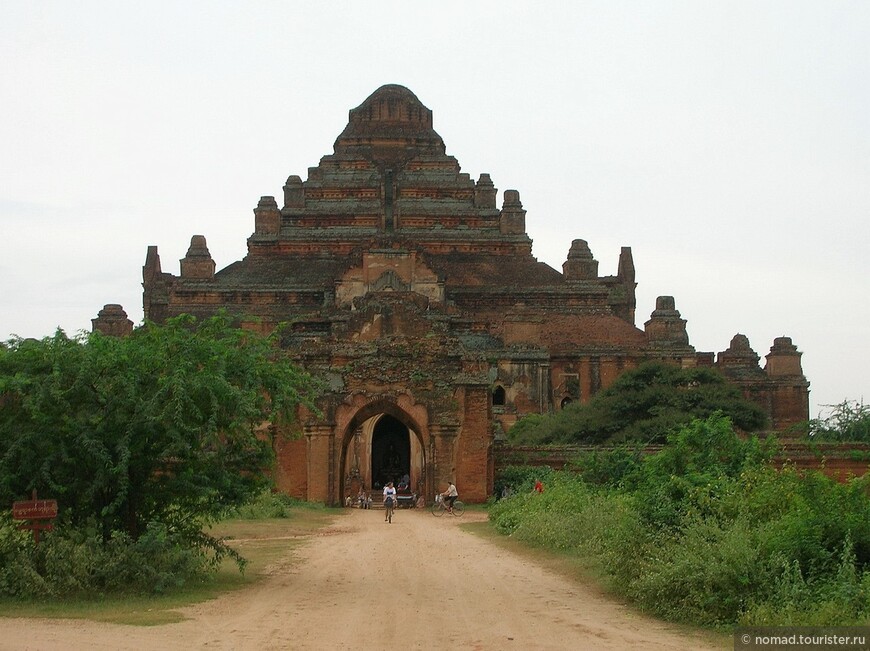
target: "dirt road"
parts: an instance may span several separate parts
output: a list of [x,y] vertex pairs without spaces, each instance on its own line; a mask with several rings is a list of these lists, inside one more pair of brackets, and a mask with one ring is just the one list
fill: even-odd
[[[183,610],[188,619],[183,622],[151,627],[126,626],[75,620],[42,620],[0,619],[0,650],[225,649],[229,650],[308,649],[471,649],[475,650],[586,649],[697,650],[711,648],[708,640],[641,616],[586,587],[457,528],[460,522],[486,517],[471,511],[461,518],[435,518],[426,511],[399,511],[391,524],[384,523],[382,511],[351,510],[293,552],[300,562],[278,564],[265,582]],[[454,557],[450,564],[442,559],[447,555]]]

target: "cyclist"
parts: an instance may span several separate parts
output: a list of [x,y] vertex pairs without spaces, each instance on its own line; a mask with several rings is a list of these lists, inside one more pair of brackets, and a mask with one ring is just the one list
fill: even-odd
[[458,493],[457,489],[455,485],[452,481],[448,481],[448,489],[441,494],[445,501],[447,508],[448,513],[452,513],[453,505],[458,497]]
[[[385,509],[395,507],[397,492],[392,482],[388,482],[383,490],[384,504]],[[388,518],[389,514],[388,511],[385,515],[385,522]]]

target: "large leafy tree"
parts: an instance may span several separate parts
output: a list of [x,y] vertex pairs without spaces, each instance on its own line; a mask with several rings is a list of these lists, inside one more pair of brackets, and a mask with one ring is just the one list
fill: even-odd
[[232,327],[225,314],[199,321],[189,316],[176,317],[164,325],[146,324],[122,339],[94,333],[70,338],[61,331],[41,340],[12,339],[0,348],[0,504],[27,498],[33,489],[58,500],[62,515],[73,526],[96,520],[106,538],[119,530],[137,539],[152,521],[197,536],[203,523],[218,517],[226,508],[241,503],[263,488],[273,453],[269,423],[287,424],[300,403],[310,404],[314,384],[309,376],[287,361],[268,338]]
[[705,419],[718,411],[729,417],[736,427],[745,431],[754,431],[765,427],[766,415],[759,406],[743,398],[739,390],[727,382],[719,372],[710,368],[683,368],[659,362],[647,362],[620,375],[615,382],[584,405],[575,404],[555,414],[546,416],[534,415],[522,419],[508,432],[511,442],[529,444],[563,443],[590,443],[608,441],[664,442],[669,432],[698,418]]

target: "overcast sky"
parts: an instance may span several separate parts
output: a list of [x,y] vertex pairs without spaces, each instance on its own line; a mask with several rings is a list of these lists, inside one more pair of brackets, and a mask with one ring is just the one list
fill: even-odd
[[620,246],[632,246],[637,273],[637,325],[642,329],[659,295],[673,295],[697,351],[722,352],[736,333],[745,334],[762,360],[777,336],[790,336],[803,354],[803,368],[811,384],[811,416],[842,399],[870,400],[870,260],[870,1],[764,2],[402,2],[27,2],[0,0],[0,338],[47,336],[58,326],[70,333],[86,330],[104,303],[121,303],[135,324],[142,320],[141,270],[148,245],[158,245],[164,271],[177,274],[192,234],[204,234],[219,270],[244,256],[259,196],[280,195],[288,174],[306,175],[331,148],[353,108],[384,83],[407,85],[434,114],[434,128],[471,178],[488,171],[499,191],[519,189],[536,258],[560,270],[573,238],[587,239],[603,276],[615,274]]

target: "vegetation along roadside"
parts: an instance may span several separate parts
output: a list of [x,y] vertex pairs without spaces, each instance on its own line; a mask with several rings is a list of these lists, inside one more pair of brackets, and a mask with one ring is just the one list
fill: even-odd
[[273,339],[234,327],[226,314],[200,320],[184,315],[160,325],[146,323],[124,338],[104,336],[97,332],[70,337],[61,331],[42,340],[13,338],[0,346],[0,504],[11,504],[34,491],[61,504],[52,533],[37,547],[11,522],[8,512],[0,518],[0,596],[22,600],[99,598],[104,595],[164,594],[204,584],[231,559],[242,569],[246,559],[208,528],[268,489],[274,436],[289,435],[298,405],[313,407],[316,381],[288,361]]
[[[526,468],[508,468],[499,481],[512,495],[493,504],[489,517],[500,532],[533,545],[555,548],[580,557],[601,570],[611,587],[646,611],[672,621],[708,626],[755,625],[830,625],[865,624],[870,618],[870,503],[867,477],[839,483],[815,471],[799,472],[792,468],[775,469],[768,461],[777,448],[775,439],[740,438],[727,417],[718,413],[671,431],[661,452],[645,456],[628,448],[583,455],[572,469],[560,472]],[[545,489],[541,494],[533,490],[534,478],[543,478]]]
[[[101,593],[78,593],[74,596],[37,597],[0,596],[0,616],[18,617],[75,618],[133,625],[157,625],[183,620],[180,608],[214,598],[225,592],[252,585],[268,574],[276,562],[288,563],[288,549],[292,550],[309,536],[333,520],[335,512],[322,506],[299,502],[283,496],[265,492],[209,527],[208,533],[234,549],[245,559],[245,570],[241,574],[235,561],[226,558],[213,572],[202,573],[182,584],[159,591],[119,590]],[[80,572],[83,554],[76,554],[65,567],[74,574]],[[41,545],[44,554],[55,556],[57,536],[46,537],[46,546]],[[3,524],[0,528],[4,537],[10,535]],[[33,549],[32,539],[25,548]],[[136,559],[130,554],[127,559],[132,562]]]

